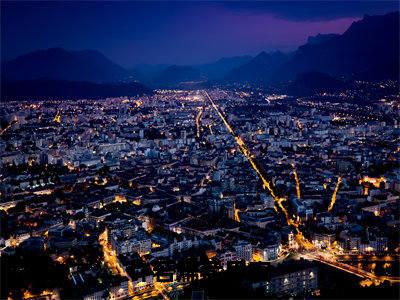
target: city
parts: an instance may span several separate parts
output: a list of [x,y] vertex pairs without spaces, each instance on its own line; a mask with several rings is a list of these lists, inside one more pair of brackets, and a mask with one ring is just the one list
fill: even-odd
[[[357,18],[342,32],[311,37],[292,54],[262,53],[224,69],[224,79],[213,79],[208,65],[190,67],[166,66],[164,71],[153,71],[160,66],[137,67],[131,74],[111,64],[93,51],[68,51],[56,48],[33,52],[2,63],[2,87],[0,113],[0,241],[1,299],[132,299],[136,300],[153,299],[398,299],[400,289],[400,98],[398,72],[391,76],[392,67],[398,71],[398,47],[387,43],[397,60],[388,67],[382,61],[389,59],[387,54],[371,68],[377,77],[371,78],[365,67],[348,71],[348,63],[341,70],[338,62],[324,66],[329,76],[309,66],[308,50],[318,63],[319,47],[324,58],[330,50],[356,47],[367,39],[360,32],[382,36],[383,30],[398,33],[387,35],[399,40],[398,30],[386,25],[400,20],[398,12]],[[272,62],[283,61],[267,71],[257,69],[272,58]],[[111,4],[111,10],[119,5],[137,7],[138,2]],[[8,2],[9,10],[29,5]],[[85,4],[60,2],[60,8]],[[293,70],[302,70],[294,77],[288,77]],[[360,44],[353,41],[359,35],[364,37]],[[195,67],[202,71],[201,76],[192,73]],[[201,3],[214,9],[214,3]],[[368,39],[369,49],[376,49]]]
[[[231,262],[267,262],[273,265],[292,260],[316,261],[355,275],[361,285],[390,285],[400,282],[398,266],[399,254],[398,236],[399,170],[394,162],[399,153],[397,120],[389,116],[400,113],[398,103],[387,101],[366,108],[370,113],[361,115],[363,120],[351,115],[360,108],[356,105],[348,109],[341,107],[333,114],[331,105],[308,109],[315,103],[307,99],[295,100],[282,95],[273,97],[259,93],[247,94],[219,89],[205,91],[161,90],[150,96],[69,102],[8,103],[6,110],[11,124],[3,133],[2,220],[4,254],[21,248],[49,253],[51,259],[63,266],[73,290],[85,289],[93,294],[108,292],[115,298],[130,295],[143,299],[160,295],[166,299],[184,289],[193,280],[199,280],[207,274],[200,268],[216,262],[219,273],[229,268]],[[186,253],[208,261],[199,265],[194,278],[185,280],[175,264]],[[269,279],[276,292],[285,292],[278,279],[291,273],[283,273]],[[304,280],[307,291],[314,294],[318,289],[318,282],[307,276]],[[318,265],[301,265],[297,271],[318,272]],[[172,278],[164,283],[156,273],[163,269]],[[296,295],[304,286],[290,285],[287,292]],[[257,284],[264,285],[269,282],[259,278]]]

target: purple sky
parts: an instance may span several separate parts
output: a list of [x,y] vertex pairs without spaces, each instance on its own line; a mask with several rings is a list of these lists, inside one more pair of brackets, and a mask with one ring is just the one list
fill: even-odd
[[290,51],[305,43],[308,36],[324,33],[342,33],[356,20],[360,19],[365,14],[383,14],[397,9],[399,3],[386,1],[374,2],[370,1],[346,2],[341,1],[285,2],[116,2],[21,2],[1,1],[1,39],[2,59],[10,59],[29,51],[52,47],[62,47],[73,50],[86,49],[97,49],[116,62],[127,67],[142,63],[156,64],[161,63],[188,64],[209,62],[223,57],[249,54],[254,55],[261,51],[277,50]]
[[[174,42],[187,51],[186,57],[189,61],[193,61],[207,53],[203,60],[204,62],[224,56],[230,56],[246,54],[256,54],[264,50],[273,50],[278,49],[286,51],[292,50],[306,42],[308,37],[320,33],[342,33],[355,21],[360,17],[350,17],[331,20],[307,21],[299,21],[287,20],[274,16],[270,13],[250,14],[228,11],[217,7],[204,9],[201,13],[194,13],[186,15],[183,20],[178,20],[174,23],[170,24],[169,31],[181,38]],[[175,45],[171,45],[164,48],[165,50],[170,52],[171,57],[179,57],[174,53]],[[168,44],[169,35],[167,30],[163,45]],[[127,44],[127,48],[133,48],[134,44]],[[155,49],[154,54],[158,51]]]

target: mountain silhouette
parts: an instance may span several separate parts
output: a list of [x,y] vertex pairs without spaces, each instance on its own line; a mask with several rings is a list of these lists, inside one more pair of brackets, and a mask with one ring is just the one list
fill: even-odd
[[299,73],[296,77],[295,80],[288,85],[287,90],[288,94],[301,95],[311,95],[320,92],[334,92],[348,87],[348,83],[344,81],[324,73],[318,72],[307,72],[303,73]]
[[2,82],[9,82],[27,80],[60,80],[105,83],[122,81],[129,82],[134,78],[156,87],[164,87],[178,86],[182,83],[189,82],[203,82],[207,80],[218,81],[222,79],[226,83],[239,82],[248,82],[268,84],[294,80],[298,74],[311,72],[324,73],[330,76],[348,79],[364,79],[368,80],[399,79],[399,11],[384,15],[376,16],[366,16],[362,19],[353,23],[343,34],[320,34],[309,38],[307,43],[292,53],[286,54],[278,51],[272,52],[262,52],[254,57],[246,56],[223,58],[215,62],[207,64],[187,66],[179,66],[175,65],[140,68],[133,70],[127,70],[114,63],[96,50],[70,51],[59,48],[53,48],[32,52],[3,63],[1,67]]
[[273,70],[279,67],[283,64],[289,59],[288,55],[278,51],[267,53],[263,51],[255,57],[245,64],[234,69],[227,74],[225,78],[226,81],[232,81],[255,82],[266,81],[273,78]]
[[2,84],[1,89],[2,99],[9,100],[21,100],[57,98],[58,99],[96,98],[100,98],[126,96],[136,96],[146,94],[152,94],[151,90],[136,82],[128,83],[98,83],[77,81],[55,80],[39,80],[28,80],[16,81]]
[[366,79],[370,80],[393,79],[399,79],[399,12],[394,12],[385,15],[375,16],[366,16],[361,20],[355,22],[341,35],[319,35],[310,38],[308,43],[299,47],[285,62],[284,55],[274,55],[263,52],[248,63],[234,70],[227,76],[225,80],[241,82],[243,81],[271,83],[295,79],[298,74],[308,72],[319,72],[334,76],[344,76],[350,79]]
[[[327,73],[333,75],[343,75],[356,78],[383,79],[397,77],[399,72],[399,13],[397,12],[381,16],[366,16],[361,20],[353,23],[343,34],[327,40],[327,41],[315,44],[306,44],[298,49],[289,63],[283,66],[291,77],[299,72],[316,71]],[[382,70],[375,77],[373,73],[376,69]]]
[[35,51],[18,57],[12,60],[2,63],[2,80],[8,82],[19,80],[32,80],[41,79],[64,80],[78,81],[101,82],[114,82],[128,77],[129,73],[127,70],[114,63],[99,52],[94,50],[70,51],[60,48],[52,48],[48,49]]
[[185,82],[194,81],[198,81],[203,79],[201,73],[199,69],[192,66],[185,66],[173,65],[166,68],[157,75],[153,82],[157,86],[177,86]]
[[247,63],[252,59],[252,56],[246,55],[244,56],[228,57],[224,57],[214,62],[200,65],[197,67],[201,70],[202,74],[210,80],[218,80],[224,78],[231,70]]

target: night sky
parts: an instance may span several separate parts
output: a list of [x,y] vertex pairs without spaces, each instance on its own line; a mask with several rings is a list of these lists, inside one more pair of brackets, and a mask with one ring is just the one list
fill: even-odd
[[392,11],[398,10],[398,2],[372,2],[368,1],[350,2],[346,1],[324,2],[192,2],[23,2],[1,2],[1,59],[10,59],[33,50],[55,47],[62,47],[70,50],[97,49],[114,61],[128,68],[139,63],[156,64],[160,63],[189,64],[209,62],[222,57],[249,54],[254,55],[263,50],[278,50],[289,51],[306,42],[308,36],[320,33],[343,33],[352,22],[358,20],[365,14],[382,14]]

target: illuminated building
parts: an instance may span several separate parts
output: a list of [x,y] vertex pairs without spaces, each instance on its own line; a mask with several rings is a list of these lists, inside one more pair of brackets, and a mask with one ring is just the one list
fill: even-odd
[[[280,251],[281,251],[282,247],[282,245],[278,243],[274,244],[266,245],[258,245],[254,248],[253,252],[253,261],[257,261],[266,262],[277,259]],[[256,258],[255,260],[254,258],[255,256]]]
[[310,294],[318,288],[318,277],[319,275],[318,268],[311,263],[305,261],[301,261],[298,263],[292,263],[288,262],[276,267],[274,267],[265,271],[267,274],[265,279],[256,281],[252,284],[253,288],[261,288],[264,290],[264,294],[269,297],[286,297],[304,295]]
[[217,258],[218,258],[221,265],[224,269],[226,269],[228,264],[228,262],[235,261],[236,261],[240,258],[237,257],[236,251],[232,250],[229,250],[223,251],[217,254]]
[[112,247],[112,249],[116,251],[117,255],[130,253],[134,252],[138,252],[139,254],[146,253],[150,252],[152,248],[152,242],[148,234],[141,228],[134,224],[126,223],[119,225],[115,225],[108,229],[108,240]]
[[333,233],[320,233],[314,232],[312,241],[315,246],[319,248],[324,248],[329,247],[334,243],[335,239],[335,234]]
[[248,262],[252,261],[253,255],[253,247],[251,244],[251,243],[244,241],[239,241],[233,245],[234,248],[236,252],[236,256],[240,261],[240,259],[244,260]]

